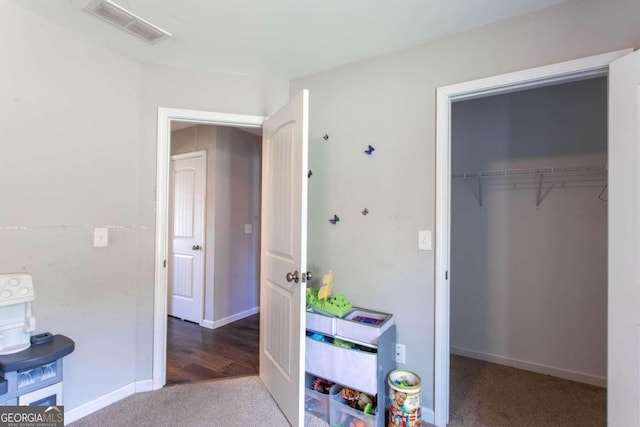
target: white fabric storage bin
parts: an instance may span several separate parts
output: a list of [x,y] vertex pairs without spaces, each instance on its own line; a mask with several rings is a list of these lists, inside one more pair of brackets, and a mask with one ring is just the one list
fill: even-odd
[[320,377],[329,379],[334,382],[342,384],[347,384],[352,388],[373,395],[377,395],[377,354],[358,350],[339,347],[329,343],[320,342],[306,337],[306,358],[305,363],[307,372]]
[[[377,345],[380,336],[393,325],[393,315],[359,308],[355,308],[343,318],[336,319],[336,335],[340,337],[374,345]],[[380,322],[379,324],[373,324],[362,321],[358,321],[359,318],[368,318]]]
[[336,331],[336,318],[328,316],[323,314],[312,312],[306,311],[306,329],[321,333],[327,335],[335,335]]

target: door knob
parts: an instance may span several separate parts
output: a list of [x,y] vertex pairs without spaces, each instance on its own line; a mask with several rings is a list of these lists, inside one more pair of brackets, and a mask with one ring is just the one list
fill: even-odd
[[299,273],[300,272],[296,271],[293,273],[289,272],[288,274],[287,272],[286,278],[287,282],[292,282],[298,283],[299,279]]
[[192,248],[192,250],[199,250],[201,249],[200,245],[193,245]]

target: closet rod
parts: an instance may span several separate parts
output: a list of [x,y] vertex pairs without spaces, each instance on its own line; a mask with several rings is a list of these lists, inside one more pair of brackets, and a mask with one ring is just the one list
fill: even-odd
[[455,178],[482,178],[505,177],[527,177],[545,175],[580,176],[594,176],[607,174],[607,165],[592,165],[590,166],[562,167],[551,167],[531,169],[508,169],[455,173],[451,176]]

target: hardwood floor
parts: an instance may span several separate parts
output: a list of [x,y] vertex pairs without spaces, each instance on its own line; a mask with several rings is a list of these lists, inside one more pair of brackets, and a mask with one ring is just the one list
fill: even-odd
[[259,374],[259,313],[213,330],[201,327],[196,324],[168,316],[167,333],[167,366],[166,385],[212,379],[254,375]]

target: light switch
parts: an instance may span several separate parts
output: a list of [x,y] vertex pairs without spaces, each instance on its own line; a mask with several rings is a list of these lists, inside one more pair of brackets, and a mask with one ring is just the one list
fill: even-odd
[[108,246],[108,228],[94,228],[94,247],[104,247]]
[[244,233],[247,234],[252,234],[252,224],[245,224],[244,227]]
[[419,230],[418,235],[418,249],[421,250],[432,250],[432,242],[431,231],[429,230]]

